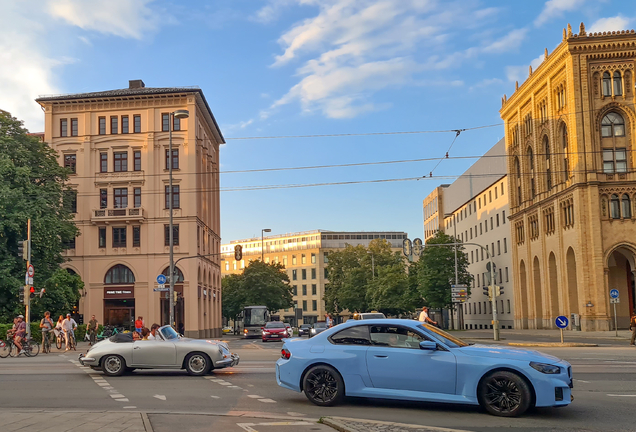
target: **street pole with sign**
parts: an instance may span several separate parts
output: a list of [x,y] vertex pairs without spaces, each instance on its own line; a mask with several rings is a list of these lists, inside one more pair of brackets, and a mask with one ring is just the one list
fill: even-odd
[[614,289],[610,290],[610,301],[613,305],[614,316],[615,332],[615,336],[618,337],[617,318],[616,304],[621,302],[620,301],[619,292],[617,289]]
[[[30,288],[33,284],[34,268],[31,263],[31,221],[32,220],[28,219],[27,226],[27,243],[28,247],[27,258],[27,287],[25,291],[29,291]],[[27,334],[27,338],[30,339],[31,337],[30,314],[30,292],[25,292],[25,299],[26,303],[25,318]]]

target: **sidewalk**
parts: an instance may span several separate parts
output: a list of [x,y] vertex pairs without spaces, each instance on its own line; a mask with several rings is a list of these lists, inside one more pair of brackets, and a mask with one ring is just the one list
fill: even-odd
[[[483,330],[459,330],[451,331],[452,334],[458,337],[472,342],[485,344],[490,343],[498,343],[502,344],[517,343],[560,343],[561,334],[559,329],[541,330],[536,330],[532,329],[524,330],[504,329],[500,330],[500,341],[493,341],[493,329]],[[565,330],[563,333],[565,343],[618,345],[623,346],[628,346],[631,338],[632,332],[628,330],[618,330],[618,338],[615,331],[605,331],[585,332]]]
[[332,427],[339,432],[470,432],[465,430],[453,429],[400,423],[377,421],[362,419],[358,419],[339,417],[322,417],[321,422]]

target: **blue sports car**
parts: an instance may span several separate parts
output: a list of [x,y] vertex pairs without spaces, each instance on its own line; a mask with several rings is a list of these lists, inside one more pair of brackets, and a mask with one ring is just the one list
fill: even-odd
[[395,319],[376,319],[348,322],[327,330],[309,339],[289,339],[285,341],[276,368],[277,383],[284,388],[304,393],[309,400],[318,406],[333,406],[347,396],[481,405],[486,411],[494,415],[511,417],[521,415],[531,406],[544,407],[566,406],[571,403],[572,373],[569,362],[536,351],[481,345],[471,345],[433,326],[416,321]]

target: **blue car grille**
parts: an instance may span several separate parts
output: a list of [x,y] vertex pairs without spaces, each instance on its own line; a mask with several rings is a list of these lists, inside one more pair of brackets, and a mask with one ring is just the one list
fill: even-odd
[[568,377],[570,378],[569,383],[569,387],[572,388],[573,388],[572,370],[572,369],[570,365],[567,370],[568,372]]

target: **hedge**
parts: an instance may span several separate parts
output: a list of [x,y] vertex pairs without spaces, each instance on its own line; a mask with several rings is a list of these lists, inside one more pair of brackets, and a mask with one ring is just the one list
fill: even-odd
[[[41,343],[42,339],[41,329],[39,327],[40,322],[32,322],[31,325],[31,335],[32,339],[36,341]],[[78,342],[82,342],[85,338],[87,324],[79,324],[75,333],[75,337]],[[0,340],[5,340],[7,331],[12,328],[13,324],[0,324]],[[100,333],[103,331],[103,326],[99,324],[98,333]]]

